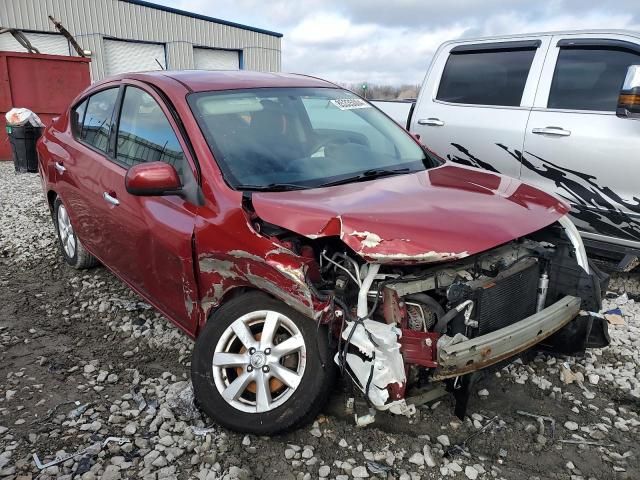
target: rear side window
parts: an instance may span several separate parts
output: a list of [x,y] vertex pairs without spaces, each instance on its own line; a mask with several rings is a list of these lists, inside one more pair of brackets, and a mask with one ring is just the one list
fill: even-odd
[[547,108],[600,111],[615,111],[619,93],[626,75],[627,69],[630,65],[640,64],[640,55],[629,50],[606,48],[571,48],[560,50],[553,78],[548,101]]
[[89,97],[83,122],[80,137],[84,142],[103,152],[107,151],[112,120],[113,111],[118,95],[118,88],[112,88],[97,93]]
[[521,101],[529,71],[536,52],[536,48],[526,49],[485,51],[475,51],[455,53],[451,53],[445,66],[436,99],[454,103],[505,106],[519,106]]
[[160,161],[173,165],[181,175],[185,159],[183,151],[171,125],[157,102],[147,93],[137,87],[127,87],[125,92],[117,135],[116,158],[119,163],[130,166],[145,162]]

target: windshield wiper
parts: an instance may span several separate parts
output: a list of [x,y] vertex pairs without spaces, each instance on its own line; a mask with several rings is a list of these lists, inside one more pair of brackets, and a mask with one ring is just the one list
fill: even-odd
[[390,169],[373,169],[367,170],[357,175],[318,185],[317,187],[325,187],[350,183],[354,182],[365,181],[383,177],[409,173],[416,170],[404,167],[406,168]]
[[250,191],[271,191],[275,192],[282,191],[290,191],[295,190],[308,189],[309,187],[301,185],[294,184],[280,183],[272,183],[265,185],[238,185],[235,187],[237,190]]
[[417,170],[406,168],[388,169],[370,169],[353,176],[330,182],[312,186],[314,187],[296,184],[282,183],[273,183],[265,185],[236,185],[236,190],[249,191],[277,192],[299,190],[324,187],[345,184],[354,182],[370,180],[383,177],[409,173]]

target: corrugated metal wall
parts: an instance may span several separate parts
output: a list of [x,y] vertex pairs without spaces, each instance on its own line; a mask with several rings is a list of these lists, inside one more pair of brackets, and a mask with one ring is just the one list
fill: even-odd
[[134,40],[164,43],[166,47],[168,69],[194,68],[193,46],[243,50],[242,56],[245,69],[264,71],[279,71],[281,67],[281,38],[250,30],[186,16],[117,0],[0,0],[0,22],[2,26],[41,32],[54,32],[55,28],[48,19],[49,13],[61,21],[83,47],[93,52],[91,66],[93,80],[105,77],[104,37],[125,40]]
[[[42,53],[70,56],[71,52],[68,41],[64,36],[55,34],[29,33],[27,37],[33,47]],[[0,34],[0,51],[26,52],[25,48],[9,33]]]
[[193,48],[195,65],[197,69],[210,70],[236,70],[240,68],[240,59],[237,51],[232,51],[215,49],[201,48]]

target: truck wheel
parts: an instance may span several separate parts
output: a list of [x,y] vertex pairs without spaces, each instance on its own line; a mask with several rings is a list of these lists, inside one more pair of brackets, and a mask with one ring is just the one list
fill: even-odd
[[240,432],[269,435],[293,429],[315,418],[327,397],[327,392],[332,383],[334,369],[329,350],[325,328],[279,301],[259,292],[250,292],[234,298],[217,310],[197,339],[193,353],[191,372],[196,401],[205,413],[221,426]]
[[96,266],[98,263],[97,259],[90,254],[84,247],[76,235],[66,208],[58,196],[54,203],[54,222],[58,234],[62,255],[67,263],[77,269],[86,269]]

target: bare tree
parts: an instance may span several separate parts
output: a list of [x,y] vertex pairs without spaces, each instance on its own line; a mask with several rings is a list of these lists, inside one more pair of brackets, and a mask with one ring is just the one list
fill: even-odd
[[365,90],[362,85],[366,85],[366,98],[372,100],[396,100],[413,99],[417,98],[418,93],[420,89],[420,85],[412,85],[408,84],[402,85],[390,85],[372,84],[365,82],[347,84],[345,83],[339,84],[359,95],[364,96]]

